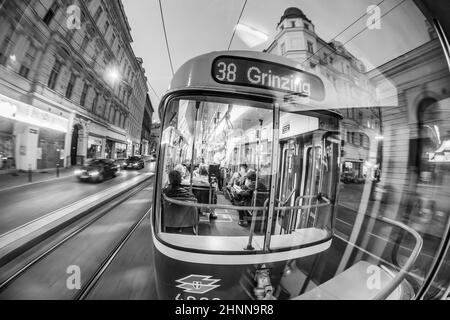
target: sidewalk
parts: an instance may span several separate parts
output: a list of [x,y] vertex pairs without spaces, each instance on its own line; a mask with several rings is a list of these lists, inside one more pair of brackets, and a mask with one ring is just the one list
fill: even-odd
[[73,173],[76,168],[72,167],[70,168],[61,168],[59,171],[59,179],[57,176],[55,169],[33,171],[31,177],[32,182],[29,182],[29,173],[24,171],[17,171],[16,173],[0,174],[0,192],[3,191],[28,185],[41,183],[47,181],[54,181],[54,180],[67,178],[73,176]]

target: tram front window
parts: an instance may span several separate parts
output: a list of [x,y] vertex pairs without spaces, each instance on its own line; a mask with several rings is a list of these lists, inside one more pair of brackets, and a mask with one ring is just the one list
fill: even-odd
[[164,125],[161,143],[160,186],[157,227],[162,240],[177,246],[214,251],[230,251],[280,249],[287,249],[327,240],[331,238],[331,221],[335,191],[331,186],[331,180],[338,176],[336,169],[339,139],[337,118],[326,114],[294,111],[276,107],[275,103],[203,96],[199,97],[184,97],[173,99],[168,103],[164,117]]

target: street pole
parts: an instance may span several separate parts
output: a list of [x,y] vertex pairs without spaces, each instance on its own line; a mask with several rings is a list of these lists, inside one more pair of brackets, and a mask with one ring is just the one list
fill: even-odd
[[28,175],[28,179],[31,184],[32,181],[32,173],[31,164],[29,164]]

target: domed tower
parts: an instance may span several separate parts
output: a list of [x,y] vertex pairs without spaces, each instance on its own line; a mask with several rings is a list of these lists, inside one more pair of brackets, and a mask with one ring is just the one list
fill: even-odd
[[312,60],[312,65],[317,65],[319,61],[314,55],[315,50],[317,50],[317,36],[315,33],[315,27],[311,20],[307,17],[303,11],[295,7],[289,7],[283,13],[277,26],[277,33],[273,42],[266,51],[274,54],[281,55],[294,60],[299,61]]
[[277,26],[278,31],[280,31],[289,28],[304,28],[308,30],[314,31],[314,26],[311,21],[299,8],[291,7],[286,9],[279,22]]

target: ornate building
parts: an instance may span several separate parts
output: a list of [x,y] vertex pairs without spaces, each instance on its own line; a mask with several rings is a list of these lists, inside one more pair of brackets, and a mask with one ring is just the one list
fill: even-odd
[[154,112],[154,110],[149,96],[147,95],[146,103],[146,107],[145,107],[143,120],[142,127],[142,134],[141,151],[141,155],[146,156],[146,155],[150,155],[150,151],[149,144],[151,140],[151,139],[152,117]]
[[[361,101],[362,106],[376,105],[375,88],[366,75],[366,67],[362,62],[345,49],[343,45],[336,41],[328,43],[318,36],[315,32],[315,27],[312,21],[298,8],[292,7],[286,9],[277,26],[277,33],[274,40],[265,51],[269,53],[280,55],[298,62],[300,69],[319,75],[322,79],[326,79],[331,83],[338,94],[336,98],[340,107],[348,105],[354,105],[354,101]],[[379,162],[376,152],[369,152],[376,149],[376,138],[379,133],[381,124],[379,108],[362,108],[356,109],[348,108],[342,110],[344,118],[343,123],[345,144],[344,151],[343,171],[351,174],[357,180],[362,180],[370,168],[374,168]]]
[[0,145],[1,169],[42,169],[81,164],[92,158],[122,158],[140,151],[141,130],[148,89],[142,59],[136,58],[130,45],[132,39],[128,22],[121,1],[86,0],[82,1],[52,0],[30,0],[26,1],[6,1],[0,8]]

